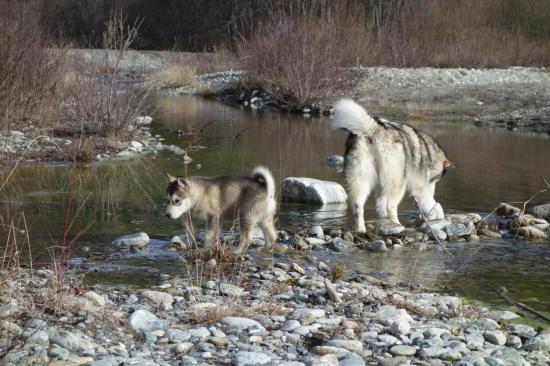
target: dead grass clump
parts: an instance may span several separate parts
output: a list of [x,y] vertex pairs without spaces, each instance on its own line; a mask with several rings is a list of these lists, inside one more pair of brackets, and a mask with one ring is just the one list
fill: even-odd
[[92,139],[88,138],[83,138],[73,142],[67,146],[67,152],[70,159],[74,162],[82,162],[86,163],[92,161],[95,155],[95,145]]
[[187,260],[192,262],[199,260],[203,262],[207,262],[212,259],[216,260],[217,264],[237,262],[238,257],[234,255],[231,251],[231,247],[229,243],[221,242],[217,242],[211,245],[207,249],[201,248],[197,248],[189,251],[187,255]]
[[289,289],[289,284],[285,282],[274,282],[268,289],[269,296],[272,296],[287,292]]
[[334,282],[345,279],[346,275],[346,268],[345,264],[341,263],[337,263],[330,269],[330,273],[331,281]]
[[169,64],[154,74],[152,77],[161,87],[169,88],[173,88],[182,86],[193,82],[195,76],[197,71],[197,67],[193,65],[183,64]]
[[209,324],[214,323],[218,321],[224,317],[231,316],[245,316],[246,310],[245,312],[246,307],[239,304],[233,300],[231,300],[226,303],[222,305],[218,305],[214,307],[208,307],[201,309],[194,309],[190,311],[189,316],[189,321],[199,324]]

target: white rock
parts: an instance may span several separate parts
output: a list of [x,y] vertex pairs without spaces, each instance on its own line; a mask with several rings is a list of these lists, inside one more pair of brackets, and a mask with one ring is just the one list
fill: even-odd
[[253,328],[258,329],[264,331],[265,329],[260,323],[255,320],[247,318],[239,317],[225,317],[221,319],[221,323],[228,327],[235,328],[241,331],[245,330],[249,328]]
[[134,247],[141,249],[146,247],[149,243],[149,236],[144,232],[139,232],[137,233],[129,234],[118,238],[113,241],[113,244],[123,248]]
[[152,313],[146,310],[140,309],[131,314],[129,318],[129,323],[130,327],[136,331],[152,331],[161,329],[165,329],[166,327],[163,321],[159,319]]
[[151,116],[137,116],[135,122],[138,125],[147,125],[152,123],[153,119]]
[[142,292],[142,296],[143,296],[148,299],[155,303],[157,306],[161,306],[164,310],[168,310],[172,308],[172,304],[174,300],[173,296],[168,293],[164,292],[147,290]]
[[396,309],[392,306],[386,307],[388,306],[383,306],[377,315],[377,320],[381,323],[388,326],[392,324],[392,323],[396,321],[401,320],[411,323],[415,320],[408,314],[406,310],[402,309]]
[[347,195],[343,187],[339,184],[334,182],[302,177],[290,177],[283,180],[281,188],[281,196],[283,201],[321,204],[334,203],[343,203],[347,202]]
[[402,319],[393,322],[390,327],[391,332],[395,335],[402,335],[406,334],[410,331],[411,327],[408,321],[406,321]]
[[362,352],[363,348],[363,345],[361,341],[355,340],[334,339],[328,341],[327,344],[329,346],[343,348],[349,351],[358,353]]

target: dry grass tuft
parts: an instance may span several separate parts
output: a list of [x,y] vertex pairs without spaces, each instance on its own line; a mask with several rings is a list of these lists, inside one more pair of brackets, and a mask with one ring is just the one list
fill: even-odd
[[74,162],[83,162],[85,163],[90,162],[94,159],[95,153],[95,144],[91,138],[85,138],[75,141],[67,146],[67,152],[70,159]]
[[193,82],[197,71],[197,67],[193,65],[185,64],[177,64],[173,63],[168,65],[164,67],[153,75],[152,78],[162,87],[169,88],[173,88],[183,86],[189,84]]
[[222,305],[218,305],[214,307],[209,307],[202,309],[197,309],[190,311],[189,316],[189,321],[199,324],[209,324],[214,323],[218,321],[224,317],[231,316],[245,316],[246,314],[245,307],[238,303],[234,300],[230,299],[229,301]]
[[239,257],[234,255],[231,251],[231,247],[229,243],[223,242],[217,242],[211,245],[206,249],[202,248],[198,248],[190,250],[187,255],[187,260],[192,262],[198,260],[203,262],[207,262],[212,259],[215,259],[218,264],[227,263],[231,263],[239,261]]
[[346,276],[346,268],[345,264],[341,263],[337,263],[330,269],[330,273],[331,280],[332,282],[336,282],[340,280],[344,280]]

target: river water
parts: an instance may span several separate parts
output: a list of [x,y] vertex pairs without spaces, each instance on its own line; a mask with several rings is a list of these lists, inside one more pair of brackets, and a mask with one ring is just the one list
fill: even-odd
[[[153,132],[166,138],[165,142],[186,148],[193,161],[185,166],[181,157],[165,151],[153,157],[96,163],[88,167],[70,168],[64,164],[26,165],[16,173],[10,186],[2,192],[3,207],[2,218],[12,218],[21,226],[21,211],[29,227],[33,260],[37,263],[49,261],[53,246],[62,240],[66,222],[73,223],[66,238],[72,239],[81,229],[91,226],[74,244],[71,263],[87,272],[87,281],[128,286],[140,286],[158,283],[160,274],[183,275],[180,256],[165,250],[165,239],[182,232],[181,223],[163,218],[165,179],[162,172],[167,171],[174,175],[197,175],[248,174],[256,164],[269,166],[277,182],[288,176],[304,176],[343,182],[343,176],[325,164],[325,157],[344,152],[345,133],[330,130],[328,118],[306,118],[302,116],[249,111],[194,97],[159,97],[156,102],[155,121],[152,126]],[[384,253],[355,252],[351,255],[324,252],[311,254],[331,263],[344,263],[348,270],[371,274],[395,282],[413,284],[455,292],[472,299],[494,304],[503,304],[495,294],[494,287],[505,286],[515,299],[542,311],[550,310],[550,241],[507,240],[483,240],[478,243],[455,242],[447,244],[457,259],[451,259],[438,249],[420,252],[408,248]],[[504,131],[477,128],[464,121],[449,121],[441,122],[405,121],[435,136],[456,165],[437,186],[436,195],[446,211],[488,213],[501,202],[523,202],[543,187],[540,177],[550,177],[550,136],[522,135]],[[279,226],[284,229],[306,228],[317,223],[327,227],[352,227],[352,221],[347,207],[280,204]],[[111,242],[116,236],[143,230],[154,239],[148,252],[121,256]],[[404,218],[414,215],[412,200],[406,197],[400,205],[400,215]],[[372,199],[366,212],[367,220],[375,217]],[[535,201],[550,200],[550,194],[542,194]]]

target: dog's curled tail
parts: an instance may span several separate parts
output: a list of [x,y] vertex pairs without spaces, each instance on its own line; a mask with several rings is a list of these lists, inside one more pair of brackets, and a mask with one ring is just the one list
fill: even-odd
[[263,184],[265,184],[267,191],[268,198],[274,199],[275,195],[275,185],[273,177],[269,169],[263,166],[258,166],[253,169],[252,174],[253,179]]
[[345,129],[356,135],[364,135],[369,136],[374,133],[378,124],[367,112],[364,108],[352,100],[348,99],[339,100],[334,107],[331,125],[333,129]]

